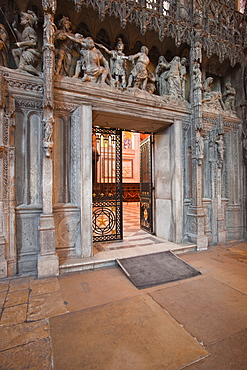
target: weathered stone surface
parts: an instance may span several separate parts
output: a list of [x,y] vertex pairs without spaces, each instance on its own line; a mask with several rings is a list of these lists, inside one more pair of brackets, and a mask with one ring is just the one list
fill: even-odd
[[15,323],[23,323],[26,319],[27,308],[27,304],[23,304],[19,305],[10,307],[4,308],[0,322],[0,324],[10,324],[14,322]]
[[26,345],[0,352],[0,361],[2,369],[27,369],[31,368],[36,369],[48,369],[46,370],[52,369],[51,360],[51,356],[50,341],[47,337],[46,339],[40,340],[26,344]]
[[52,293],[57,292],[61,289],[60,288],[57,278],[56,278],[49,279],[43,279],[37,280],[34,282],[30,284],[30,296],[32,297],[36,295],[40,295]]
[[29,291],[27,290],[20,290],[22,291],[18,291],[11,293],[8,294],[6,300],[5,307],[9,307],[18,305],[22,304],[26,304],[28,303]]
[[67,312],[62,295],[58,292],[55,292],[55,293],[39,295],[31,297],[30,298],[28,308],[27,317],[27,321],[39,320],[53,316],[59,315]]
[[50,334],[48,320],[41,320],[35,322],[27,323],[12,325],[1,325],[0,328],[1,332],[0,345],[0,351],[2,351],[13,348],[21,346],[28,343],[33,342],[39,339],[49,338]]

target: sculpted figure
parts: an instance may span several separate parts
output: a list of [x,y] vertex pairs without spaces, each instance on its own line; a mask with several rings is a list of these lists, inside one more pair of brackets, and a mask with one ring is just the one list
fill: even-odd
[[37,23],[37,18],[36,14],[32,11],[27,10],[29,11],[25,12],[21,12],[21,20],[20,25],[24,27],[22,34],[17,30],[15,22],[13,23],[13,27],[19,41],[16,44],[18,48],[12,50],[13,56],[18,69],[32,74],[37,76],[41,76],[41,74],[36,68],[41,57],[41,53],[37,49],[37,35],[34,27]]
[[217,150],[218,154],[219,162],[222,163],[224,158],[224,144],[223,139],[221,134],[218,139],[216,141],[217,146]]
[[116,50],[109,50],[104,46],[100,44],[95,44],[99,47],[107,52],[111,57],[110,62],[110,66],[111,76],[115,79],[117,87],[120,87],[125,88],[126,86],[126,60],[127,58],[123,52],[124,48],[124,45],[121,38],[119,38],[116,46]]
[[181,97],[181,83],[180,72],[181,68],[180,57],[176,56],[175,56],[170,63],[170,68],[167,74],[167,81],[168,91],[168,95],[177,97]]
[[146,89],[148,78],[148,72],[147,67],[150,61],[148,57],[148,53],[149,51],[147,47],[146,46],[142,46],[140,52],[134,55],[130,56],[129,57],[128,59],[133,62],[136,58],[136,62],[133,68],[130,73],[128,81],[128,86],[126,87],[132,87],[139,88],[143,90],[147,90]]
[[160,96],[162,96],[168,93],[167,84],[167,77],[168,71],[170,67],[170,63],[168,63],[164,56],[160,56],[158,60],[158,64],[155,70],[155,76],[157,89]]
[[79,50],[80,57],[77,61],[76,65],[75,72],[74,76],[71,78],[79,78],[80,73],[84,71],[85,69],[85,65],[83,56],[83,52],[86,48],[86,44],[85,39],[82,34],[76,33],[74,36],[68,35],[67,36],[69,39],[80,45],[80,52]]
[[225,110],[231,113],[236,113],[235,107],[236,97],[236,90],[232,87],[230,83],[227,83],[225,87],[225,90],[223,94],[224,104]]
[[193,65],[193,70],[192,68],[193,74],[193,83],[194,81],[193,88],[194,90],[203,88],[202,87],[202,74],[200,68],[200,63],[197,61],[195,61]]
[[213,79],[212,77],[208,77],[203,83],[203,93],[202,102],[209,107],[215,108],[218,109],[222,109],[223,105],[222,99],[222,95],[220,92],[216,91],[211,91],[211,86],[210,88],[211,83],[212,85]]
[[3,24],[0,24],[0,66],[2,66],[7,67],[8,63],[8,53],[9,41],[7,32]]
[[97,83],[105,83],[107,78],[110,73],[109,65],[108,63],[100,51],[96,49],[94,41],[90,36],[84,39],[82,45],[82,49],[80,50],[82,67],[84,74],[82,81],[86,81],[90,82],[91,81]]
[[187,72],[186,67],[188,63],[186,58],[184,57],[182,58],[181,59],[180,75],[181,83],[181,95],[184,100],[185,98],[185,85],[187,80],[186,76]]
[[64,16],[59,22],[59,26],[60,28],[55,34],[56,57],[56,75],[60,75],[67,76],[69,75],[69,69],[71,65],[72,56],[71,56],[73,44],[71,40],[68,36],[73,36],[73,34],[71,30],[71,23],[68,18]]
[[195,140],[196,152],[196,159],[198,160],[198,164],[200,165],[202,164],[202,160],[204,156],[204,144],[202,136],[201,136],[199,131],[197,131]]

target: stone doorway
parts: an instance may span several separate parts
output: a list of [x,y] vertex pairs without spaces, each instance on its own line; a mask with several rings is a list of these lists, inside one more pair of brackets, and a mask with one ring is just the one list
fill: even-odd
[[[131,243],[131,238],[138,239],[149,231],[153,231],[153,225],[147,229],[147,216],[142,216],[150,214],[149,224],[153,221],[152,212],[147,212],[147,185],[145,182],[151,172],[151,160],[147,159],[147,152],[144,160],[142,145],[151,135],[132,131],[121,131],[121,153],[117,153],[117,139],[108,136],[116,133],[113,129],[93,128],[93,151],[93,162],[92,166],[93,176],[93,219],[94,253],[104,250],[123,248]],[[152,207],[153,202],[150,200],[148,207]],[[121,178],[121,184],[116,183],[119,181],[119,173]],[[149,185],[151,198],[152,185]],[[121,196],[117,193],[120,188]],[[117,163],[121,158],[121,165]],[[118,242],[118,246],[115,245],[114,241]],[[114,201],[111,205],[109,200]],[[98,202],[101,197],[101,204]],[[143,193],[145,195],[143,203]],[[113,225],[114,221],[116,226]]]

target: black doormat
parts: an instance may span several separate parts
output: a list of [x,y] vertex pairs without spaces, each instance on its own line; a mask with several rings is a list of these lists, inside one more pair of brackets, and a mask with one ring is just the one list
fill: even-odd
[[184,261],[178,257],[171,251],[163,252],[121,259],[117,259],[117,262],[122,269],[135,286],[139,289],[142,289],[174,281],[181,280],[193,277],[202,274]]

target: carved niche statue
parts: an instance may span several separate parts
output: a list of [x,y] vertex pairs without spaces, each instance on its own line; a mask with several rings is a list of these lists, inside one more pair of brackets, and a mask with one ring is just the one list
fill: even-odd
[[219,138],[215,141],[217,145],[218,161],[218,167],[221,168],[223,163],[224,157],[224,144],[222,135],[219,135]]
[[212,77],[208,77],[203,83],[203,90],[202,103],[209,108],[212,108],[218,110],[222,110],[224,106],[223,105],[222,96],[221,92],[217,91],[211,91],[211,85],[213,81],[213,79]]
[[195,144],[195,150],[196,158],[198,162],[198,165],[200,165],[202,164],[202,160],[204,157],[204,144],[203,137],[201,135],[199,130],[198,129],[196,133]]
[[193,66],[192,72],[193,80],[193,90],[202,89],[202,73],[200,67],[200,63],[198,61],[194,61]]
[[[95,43],[91,37],[88,37],[82,40],[81,38],[80,43],[82,47],[80,51],[81,59],[81,67],[84,73],[82,80],[83,82],[88,81],[86,82],[105,83],[107,78],[109,77],[110,71],[109,65],[107,61],[99,50],[95,48]],[[78,77],[78,73],[72,77]]]
[[235,108],[236,96],[236,90],[232,87],[230,83],[227,83],[225,86],[225,90],[223,94],[223,98],[225,111],[229,112],[231,114],[235,114],[236,112]]
[[95,44],[99,47],[104,50],[110,55],[111,55],[110,62],[110,66],[111,76],[115,79],[116,83],[116,86],[120,88],[125,88],[126,86],[126,60],[127,58],[123,52],[124,48],[124,45],[121,38],[119,38],[115,50],[109,50],[104,46],[100,44]]
[[167,77],[167,85],[168,95],[170,96],[177,97],[181,98],[181,75],[180,77],[181,66],[180,57],[176,56],[175,56],[170,63],[170,67],[167,74],[166,79]]
[[129,56],[128,59],[133,63],[136,58],[136,61],[130,73],[128,81],[128,86],[126,87],[132,87],[139,88],[142,90],[146,90],[146,88],[148,80],[148,71],[147,67],[150,62],[148,55],[149,50],[146,46],[142,46],[140,52],[134,55]]
[[185,99],[186,93],[185,85],[186,85],[187,80],[186,76],[187,72],[186,66],[188,65],[188,62],[186,58],[184,57],[182,58],[181,59],[180,75],[181,83],[181,96],[184,100]]
[[12,50],[13,56],[18,69],[29,73],[37,76],[41,76],[41,74],[36,68],[41,58],[41,54],[37,48],[37,36],[36,32],[33,27],[37,25],[37,18],[36,14],[32,11],[28,10],[27,12],[21,12],[20,17],[21,15],[21,20],[20,25],[24,27],[22,34],[17,30],[15,21],[13,24],[13,28],[19,40],[16,44],[18,48]]
[[0,24],[0,66],[8,67],[8,53],[9,41],[7,32],[3,24]]
[[71,30],[71,22],[70,22],[68,17],[63,16],[63,18],[59,21],[59,25],[60,29],[56,31],[55,36],[56,58],[56,75],[68,76],[69,74],[69,69],[71,65],[72,57],[72,48],[73,44],[71,40],[68,36],[74,36]]

